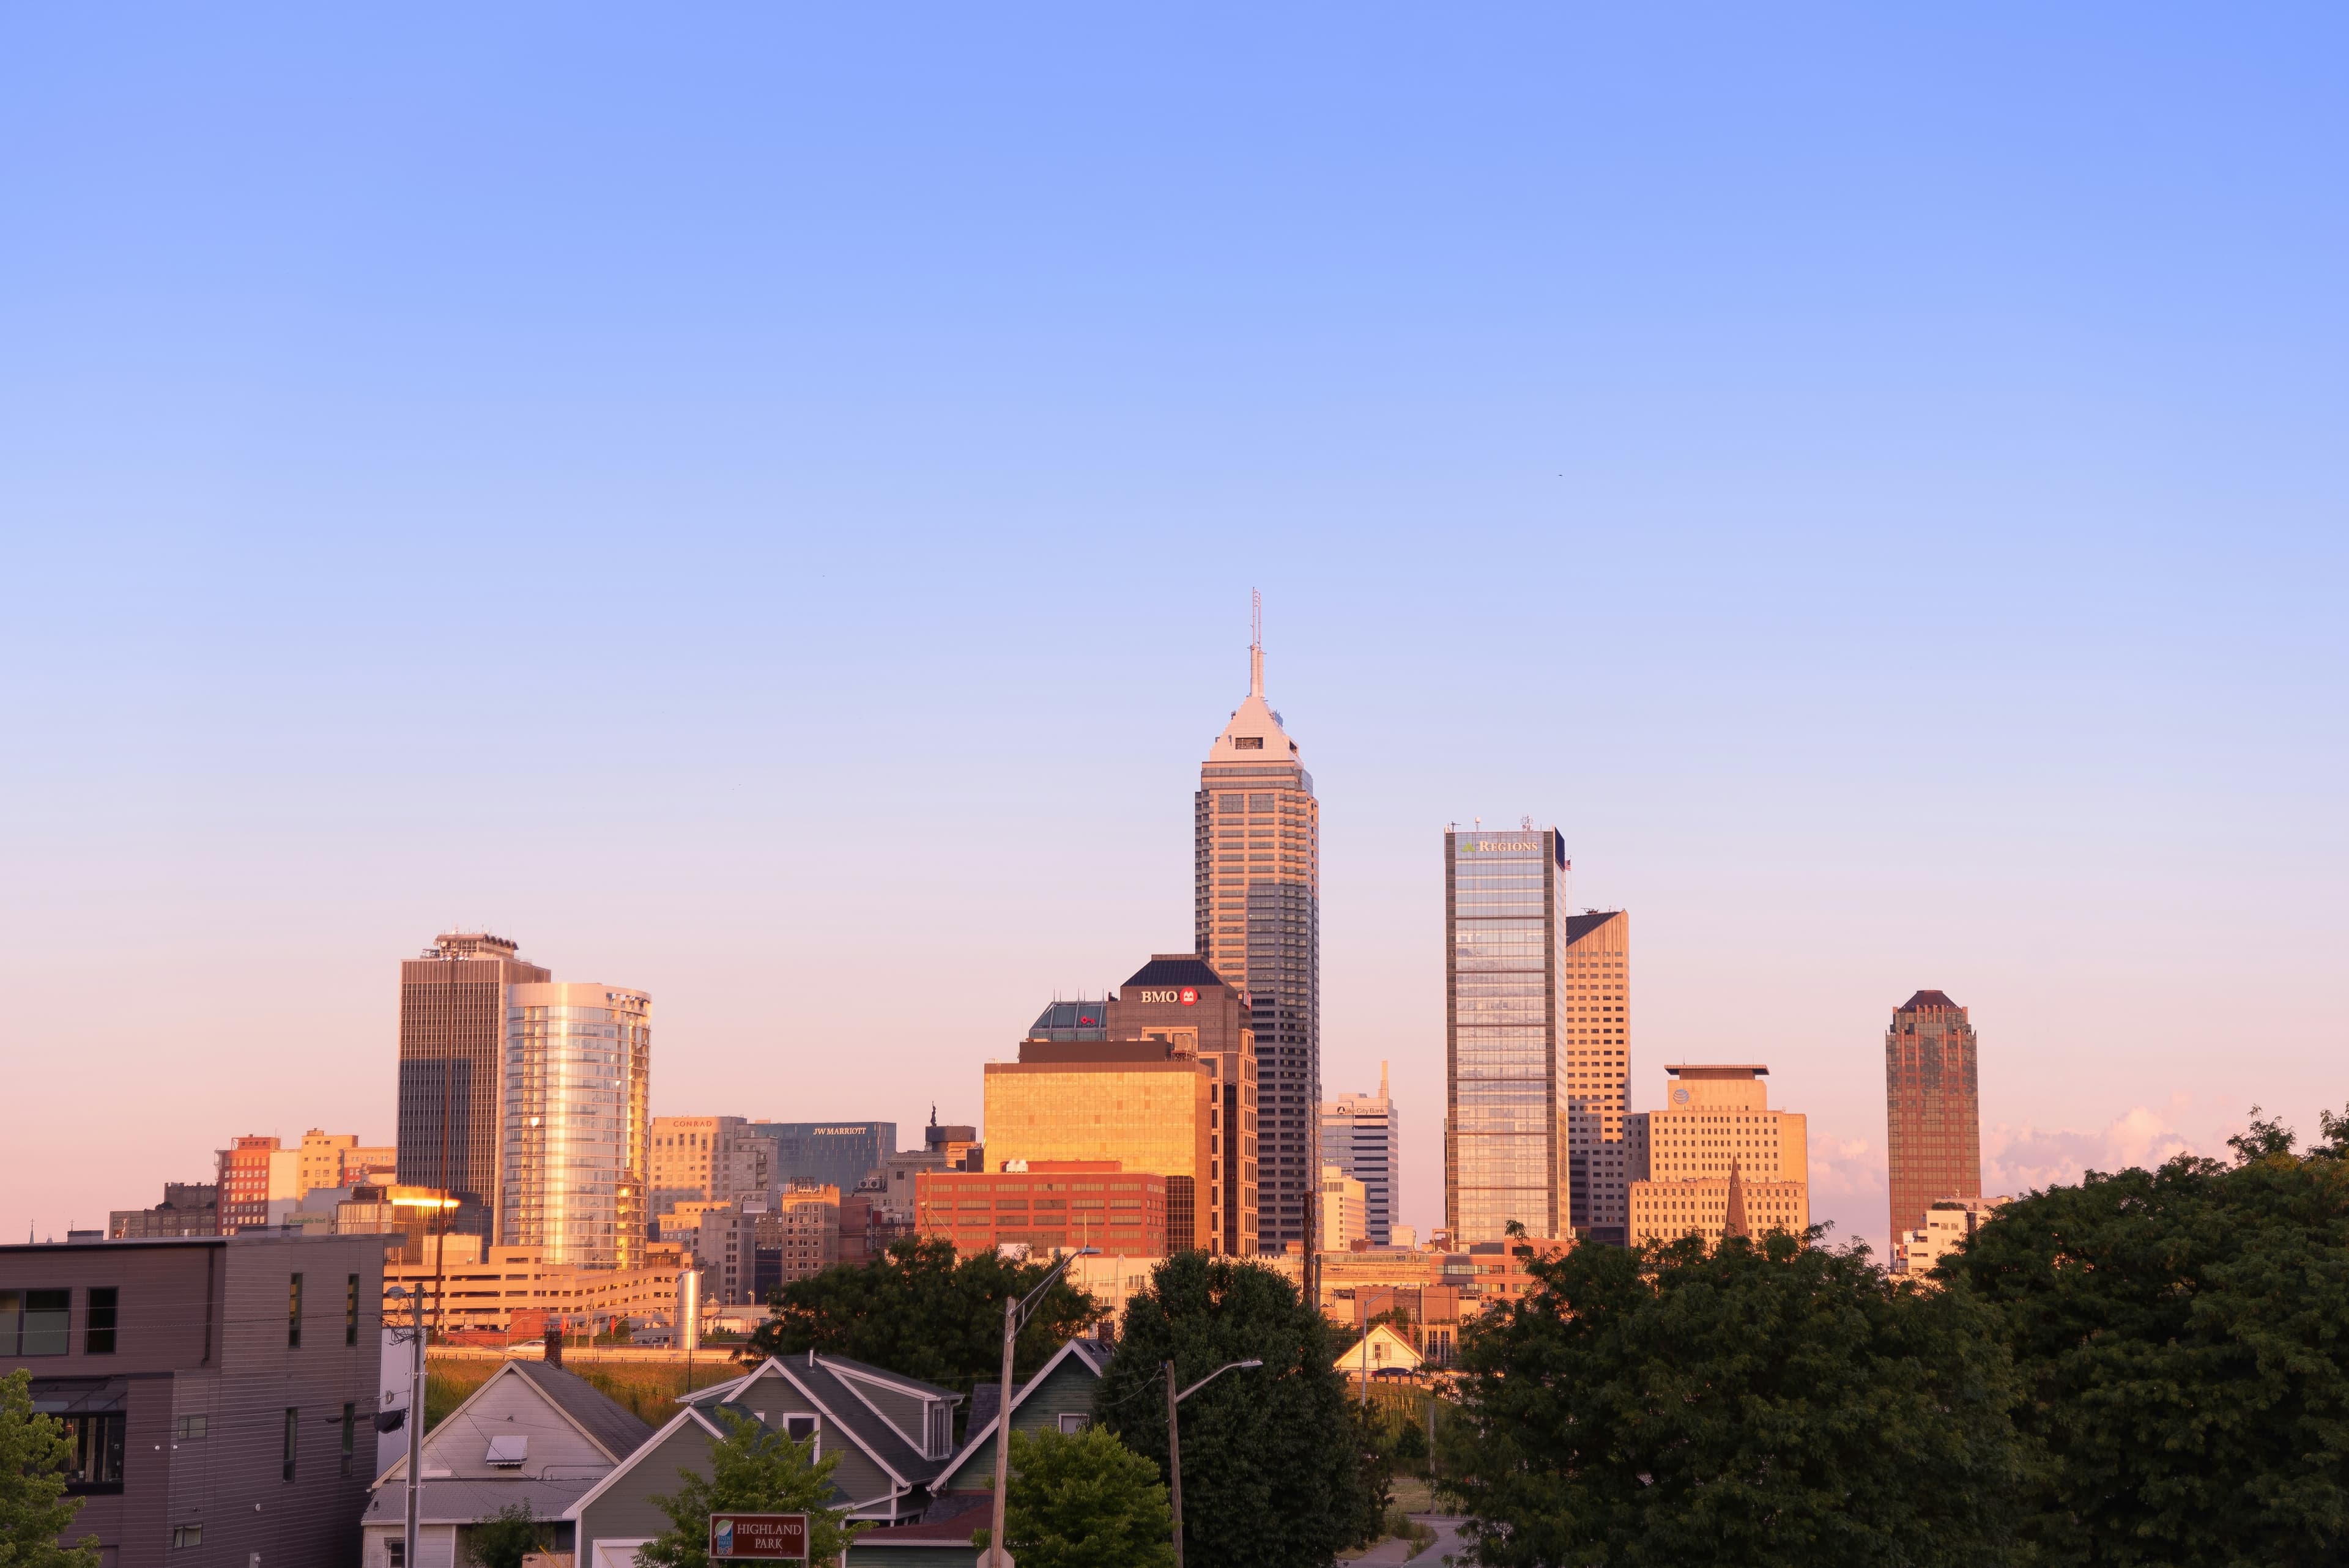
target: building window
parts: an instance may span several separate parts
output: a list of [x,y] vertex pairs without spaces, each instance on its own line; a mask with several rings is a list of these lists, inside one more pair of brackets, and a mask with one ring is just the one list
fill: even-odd
[[118,1302],[118,1287],[93,1287],[88,1290],[85,1348],[87,1354],[112,1354],[116,1348],[116,1330]]
[[405,1568],[405,1538],[395,1538],[387,1541],[387,1568]]
[[1082,1412],[1062,1412],[1058,1415],[1058,1430],[1064,1434],[1075,1434],[1084,1430],[1088,1423],[1088,1418]]
[[359,1309],[360,1274],[353,1274],[347,1276],[346,1311],[346,1346],[357,1345]]
[[0,1291],[0,1356],[61,1356],[69,1353],[69,1290]]
[[177,1420],[175,1435],[179,1440],[201,1439],[207,1436],[208,1419],[204,1414],[181,1416]]
[[282,1480],[289,1483],[295,1480],[298,1446],[299,1408],[285,1408],[285,1417],[282,1463]]
[[342,1408],[340,1465],[340,1475],[349,1477],[353,1472],[356,1425],[356,1405],[347,1401]]
[[202,1543],[202,1524],[183,1524],[174,1527],[172,1534],[172,1544],[175,1549],[199,1547]]
[[71,1451],[66,1476],[66,1491],[70,1494],[119,1493],[122,1490],[123,1458],[126,1416],[119,1413],[68,1413],[54,1417],[63,1429]]
[[288,1313],[288,1348],[299,1348],[301,1344],[302,1303],[304,1275],[298,1272],[289,1275]]

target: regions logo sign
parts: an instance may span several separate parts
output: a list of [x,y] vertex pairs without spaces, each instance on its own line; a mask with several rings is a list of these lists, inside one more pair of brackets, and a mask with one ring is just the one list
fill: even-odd
[[710,1515],[708,1556],[713,1561],[805,1561],[808,1555],[808,1518],[804,1513],[732,1513]]

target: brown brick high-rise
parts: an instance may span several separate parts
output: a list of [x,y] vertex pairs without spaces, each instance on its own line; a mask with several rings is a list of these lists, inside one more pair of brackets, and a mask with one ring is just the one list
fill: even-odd
[[551,971],[518,959],[516,944],[484,933],[443,934],[422,957],[401,964],[397,1160],[399,1183],[440,1189],[480,1202],[493,1231],[502,1199],[499,1174],[509,985],[548,982]]
[[1963,1009],[1940,990],[1920,990],[1896,1010],[1886,1037],[1889,1167],[1891,1233],[1896,1239],[1923,1226],[1927,1211],[1935,1200],[1982,1196],[1976,1036]]

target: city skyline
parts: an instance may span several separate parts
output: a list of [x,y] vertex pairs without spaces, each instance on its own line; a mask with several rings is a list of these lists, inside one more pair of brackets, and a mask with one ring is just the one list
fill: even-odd
[[[2349,401],[2338,15],[2273,17],[2070,12],[2039,20],[2027,50],[1972,17],[1517,15],[1446,40],[1423,18],[1102,15],[1051,27],[970,16],[731,15],[667,32],[614,15],[483,18],[463,29],[352,12],[283,27],[160,15],[139,36],[64,11],[21,18],[0,107],[23,242],[0,253],[0,501],[14,599],[0,628],[11,766],[0,774],[0,952],[20,1095],[49,1114],[0,1151],[0,1226],[57,1233],[209,1173],[231,1138],[329,1128],[388,1143],[388,960],[444,930],[506,933],[560,974],[625,981],[659,999],[658,1112],[974,1122],[970,1057],[1001,1051],[1040,1005],[1195,944],[1199,766],[1242,687],[1251,587],[1264,591],[1272,688],[1317,777],[1319,1092],[1391,1076],[1408,1129],[1402,1218],[1430,1229],[1441,1206],[1442,824],[1539,811],[1565,832],[1575,904],[1637,913],[1635,1109],[1659,1103],[1665,1063],[1753,1056],[1809,1118],[1815,1214],[1885,1245],[1884,1009],[1920,988],[1963,998],[1981,1034],[1985,1191],[2223,1144],[2255,1104],[2305,1130],[2344,1100],[2344,1026],[2327,994],[2349,852],[2340,820]],[[625,898],[578,897],[583,855],[620,869]],[[112,1155],[93,1163],[82,1115],[102,1090]],[[592,732],[616,755],[550,767]],[[2177,962],[2189,923],[2230,934]]]

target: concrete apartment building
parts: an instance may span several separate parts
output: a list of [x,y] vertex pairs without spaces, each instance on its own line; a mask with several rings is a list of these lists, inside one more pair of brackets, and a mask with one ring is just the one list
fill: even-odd
[[1314,1244],[1313,1213],[1319,1171],[1319,804],[1298,746],[1266,700],[1260,626],[1250,645],[1250,691],[1212,746],[1195,794],[1195,955],[1246,999],[1257,1068],[1256,1166],[1257,1245],[1268,1253]]
[[302,1196],[300,1150],[283,1148],[275,1136],[245,1135],[235,1138],[229,1148],[217,1151],[216,1181],[219,1196],[219,1222],[222,1233],[233,1234],[246,1229],[276,1228],[297,1206]]
[[1896,1010],[1885,1037],[1888,1123],[1888,1167],[1891,1231],[1896,1240],[1927,1226],[1927,1213],[1936,1200],[1978,1200],[1982,1195],[1977,1038],[1967,1011],[1940,990],[1920,990]]
[[1324,1252],[1347,1252],[1358,1243],[1371,1241],[1367,1231],[1365,1185],[1335,1165],[1325,1163],[1321,1171],[1319,1247]]
[[395,1146],[361,1146],[356,1134],[329,1134],[316,1128],[304,1133],[298,1150],[298,1182],[304,1198],[311,1191],[393,1181],[396,1178],[397,1152]]
[[1333,1166],[1362,1185],[1367,1239],[1378,1245],[1389,1244],[1395,1218],[1400,1169],[1399,1114],[1389,1094],[1387,1066],[1382,1060],[1377,1094],[1344,1093],[1320,1109],[1320,1150],[1325,1167]]
[[161,1203],[150,1209],[110,1212],[107,1236],[111,1239],[148,1239],[219,1234],[217,1182],[193,1183],[166,1182]]
[[1663,1109],[1627,1118],[1627,1143],[1632,1166],[1630,1242],[1635,1243],[1696,1235],[1713,1242],[1727,1234],[1760,1235],[1777,1229],[1799,1235],[1809,1227],[1806,1119],[1803,1114],[1769,1109],[1762,1063],[1667,1066],[1671,1082]]
[[692,1202],[727,1203],[763,1196],[779,1184],[777,1139],[754,1133],[746,1119],[728,1116],[653,1117],[650,1125],[650,1217],[657,1221],[680,1203]]
[[1895,1235],[1888,1273],[1932,1284],[1931,1274],[1946,1258],[1962,1249],[1983,1222],[2012,1200],[2003,1196],[1995,1198],[1950,1199],[1936,1200],[1927,1210],[1924,1225],[1903,1235]]
[[[690,1266],[688,1253],[682,1246],[647,1243],[636,1266],[607,1271],[551,1262],[539,1248],[504,1246],[483,1248],[478,1235],[428,1236],[418,1258],[388,1262],[381,1272],[385,1290],[396,1284],[422,1296],[426,1323],[436,1331],[479,1330],[535,1337],[548,1326],[601,1330],[620,1317],[643,1325],[672,1320],[678,1274]],[[402,1323],[414,1309],[413,1300],[385,1309]]]
[[66,1422],[77,1455],[69,1490],[86,1499],[67,1537],[98,1536],[109,1568],[348,1568],[359,1560],[359,1522],[373,1469],[381,1337],[382,1244],[378,1239],[243,1236],[0,1246],[0,1374],[29,1370],[36,1408]]

